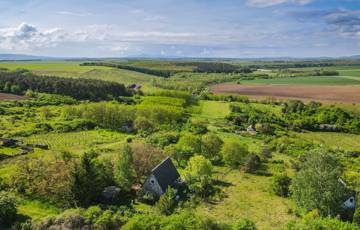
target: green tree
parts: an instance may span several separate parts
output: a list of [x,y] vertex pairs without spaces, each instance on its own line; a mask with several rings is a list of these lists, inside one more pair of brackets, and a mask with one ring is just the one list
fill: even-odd
[[343,172],[342,166],[334,156],[326,152],[316,151],[308,155],[305,162],[302,164],[301,169],[294,178],[293,182],[292,191],[293,197],[298,205],[310,211],[315,209],[319,210],[320,215],[325,216],[334,216],[339,214],[346,190],[345,186],[338,181]]
[[9,194],[4,192],[0,192],[0,228],[5,227],[7,227],[14,222],[17,216],[16,201],[15,197]]
[[221,151],[224,163],[229,166],[233,168],[236,168],[244,162],[248,154],[249,154],[248,149],[246,145],[238,144],[240,143],[233,141],[229,141],[231,142],[226,142],[223,146]]
[[102,179],[96,163],[96,159],[98,154],[92,151],[84,153],[81,157],[80,162],[76,165],[73,171],[74,182],[72,189],[75,199],[79,205],[84,206],[90,205],[93,202],[98,198],[102,190],[105,186]]
[[190,190],[196,194],[201,195],[199,196],[204,196],[208,195],[211,191],[212,183],[212,172],[213,168],[211,162],[203,156],[199,155],[195,156],[193,156],[189,161],[187,166],[185,169],[184,174],[185,180]]
[[120,153],[119,152],[118,158],[116,162],[114,172],[114,178],[117,185],[126,191],[130,190],[132,184],[134,183],[135,173],[133,165],[133,154],[131,149],[129,145],[125,145]]
[[194,154],[197,153],[201,153],[201,138],[200,136],[189,133],[184,133],[180,138],[178,143],[177,146],[181,148],[185,147],[186,148],[190,148]]
[[202,135],[201,144],[202,144],[201,148],[201,152],[206,158],[211,160],[218,161],[221,159],[220,153],[223,142],[217,135],[210,133],[203,136]]

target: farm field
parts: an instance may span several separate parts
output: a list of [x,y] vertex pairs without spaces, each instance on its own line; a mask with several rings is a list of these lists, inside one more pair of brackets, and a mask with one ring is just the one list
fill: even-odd
[[245,95],[254,98],[268,98],[291,99],[295,99],[307,101],[317,101],[331,103],[337,102],[352,103],[360,103],[360,86],[320,86],[310,85],[306,86],[302,85],[272,85],[256,84],[252,85],[230,84],[220,84],[218,85],[213,85],[211,88],[212,92],[216,93],[229,94],[236,94]]
[[23,96],[12,94],[4,93],[0,93],[0,101],[16,100],[23,100],[28,98]]
[[253,84],[276,85],[355,85],[360,84],[360,78],[356,77],[348,76],[310,76],[308,77],[294,77],[282,78],[266,79],[244,80],[239,83],[246,85],[249,84],[251,85]]

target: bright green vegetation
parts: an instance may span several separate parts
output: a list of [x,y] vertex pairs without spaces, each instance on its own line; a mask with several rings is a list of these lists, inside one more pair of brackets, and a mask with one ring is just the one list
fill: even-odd
[[109,69],[106,67],[95,67],[81,66],[79,65],[83,62],[65,61],[31,61],[21,62],[15,61],[17,62],[0,62],[0,67],[2,68],[6,68],[10,70],[22,69],[26,69],[39,73],[39,74],[44,73],[45,75],[49,73],[54,73],[54,75],[58,76],[59,75],[55,73],[61,73],[60,74],[68,72],[69,74],[74,73],[78,74],[80,73],[84,73],[90,71],[94,69]]
[[310,76],[309,77],[279,78],[271,79],[267,79],[245,80],[239,82],[242,84],[270,84],[291,85],[355,85],[360,84],[360,79],[355,78],[351,78],[343,76]]
[[360,149],[360,135],[349,134],[330,132],[309,132],[307,133],[303,133],[297,134],[298,137],[308,141],[323,145],[328,146],[334,149],[343,149],[351,151],[356,151]]
[[[337,182],[339,177],[346,181],[348,188],[360,193],[360,106],[336,104],[332,106],[315,103],[305,104],[299,101],[271,101],[255,102],[243,97],[208,94],[207,89],[208,84],[252,78],[245,83],[280,82],[303,84],[354,84],[360,81],[340,76],[304,77],[261,79],[259,73],[250,74],[234,73],[190,73],[193,67],[191,63],[133,60],[124,64],[153,69],[183,71],[168,78],[162,78],[133,71],[106,67],[79,66],[80,62],[3,62],[0,66],[11,69],[26,68],[38,74],[94,79],[129,84],[135,83],[146,86],[145,93],[134,90],[129,97],[104,97],[99,101],[93,98],[77,99],[67,96],[66,90],[60,87],[56,94],[46,94],[24,89],[30,100],[0,102],[0,137],[18,140],[14,146],[0,146],[0,205],[6,205],[6,212],[0,213],[12,221],[19,220],[24,229],[64,228],[64,222],[74,229],[82,227],[92,229],[256,229],[285,229],[304,229],[303,226],[344,227],[355,230],[359,226],[343,221],[352,219],[339,211],[337,205],[347,194]],[[170,189],[157,201],[153,194],[141,190],[134,194],[132,185],[142,184],[155,166],[169,155],[188,187],[186,194],[182,194],[182,202],[176,202],[175,190]],[[102,192],[108,186],[116,186],[121,192],[110,200],[104,199]],[[326,69],[352,72],[348,76],[356,78],[357,67],[326,67]],[[313,165],[318,165],[326,169],[337,169],[335,174],[330,170],[312,171]],[[326,191],[316,188],[319,178],[325,178],[322,182]],[[339,191],[338,195],[332,195],[323,199],[320,193],[337,194],[333,191]],[[341,213],[341,220],[332,218]],[[0,228],[10,224],[0,222]],[[83,80],[84,87],[91,83]],[[275,68],[271,77],[276,77]],[[321,200],[319,205],[313,199]]]
[[262,176],[251,175],[234,170],[229,171],[229,169],[223,168],[217,168],[215,178],[217,178],[223,182],[230,183],[223,189],[227,197],[222,200],[213,204],[205,203],[196,210],[206,216],[210,216],[230,223],[235,221],[240,218],[247,218],[255,222],[259,229],[276,229],[280,226],[283,226],[291,220],[295,220],[298,218],[288,212],[294,205],[290,200],[275,196],[270,192],[271,178]]
[[40,143],[48,145],[51,151],[55,152],[64,151],[69,151],[73,153],[80,154],[95,148],[104,148],[108,149],[108,146],[115,145],[118,143],[122,143],[129,135],[111,131],[107,130],[100,130],[82,131],[78,132],[60,133],[42,134],[38,135],[34,135],[21,139],[24,143],[33,144]]

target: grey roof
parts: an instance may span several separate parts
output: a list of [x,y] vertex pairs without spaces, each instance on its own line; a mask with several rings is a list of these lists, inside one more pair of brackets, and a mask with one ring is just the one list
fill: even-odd
[[166,158],[165,160],[155,167],[152,171],[153,174],[156,178],[159,184],[163,191],[165,191],[166,190],[168,186],[172,186],[174,183],[180,176],[177,170],[172,162],[170,158]]

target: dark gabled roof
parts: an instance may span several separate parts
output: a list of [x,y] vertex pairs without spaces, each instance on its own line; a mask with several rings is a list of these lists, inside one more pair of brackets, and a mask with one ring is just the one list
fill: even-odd
[[155,167],[152,171],[152,173],[156,178],[159,184],[163,191],[165,191],[166,190],[168,186],[172,186],[174,183],[180,176],[177,170],[172,162],[170,158],[166,158],[165,160]]

